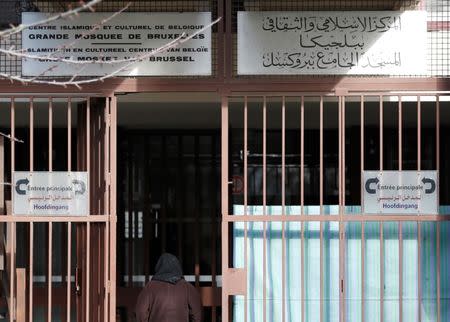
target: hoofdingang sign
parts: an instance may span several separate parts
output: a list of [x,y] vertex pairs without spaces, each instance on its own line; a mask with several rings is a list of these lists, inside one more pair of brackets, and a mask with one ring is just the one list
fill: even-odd
[[76,216],[89,215],[89,184],[87,172],[13,172],[13,215],[50,216]]
[[[183,44],[177,47],[169,49],[167,52],[148,57],[148,53],[174,40],[183,34],[190,35],[202,29],[211,23],[211,12],[198,12],[194,13],[123,13],[102,24],[102,20],[112,17],[110,13],[82,13],[74,19],[61,19],[45,24],[25,29],[22,33],[22,47],[27,55],[40,56],[41,60],[23,58],[22,65],[22,76],[100,76],[107,75],[119,69],[128,63],[114,64],[109,63],[114,60],[135,58],[145,56],[145,60],[141,61],[120,72],[116,76],[164,76],[211,75],[211,28],[208,28]],[[22,14],[22,23],[27,24],[47,19],[47,15],[41,13],[30,12]],[[49,60],[48,55],[79,61],[94,61],[105,62],[102,64],[90,64],[56,63]]]
[[427,73],[427,34],[426,13],[422,11],[400,11],[330,12],[238,12],[238,74],[245,75],[267,74],[276,75],[325,74],[346,75],[421,75]]
[[439,187],[437,171],[364,171],[362,177],[362,181],[363,212],[375,214],[438,214],[438,203]]

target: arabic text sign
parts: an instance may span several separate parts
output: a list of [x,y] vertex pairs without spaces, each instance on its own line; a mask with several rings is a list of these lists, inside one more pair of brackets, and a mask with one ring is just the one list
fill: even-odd
[[89,215],[89,185],[87,172],[14,172],[13,177],[14,186],[13,187],[14,198],[13,203],[13,215],[41,215],[56,216]]
[[422,11],[412,11],[400,12],[396,11],[328,12],[238,12],[238,74],[246,75],[265,74],[275,75],[279,74],[292,75],[300,74],[373,75],[419,75],[427,73],[427,61],[426,57],[427,37],[426,12]]
[[[114,76],[148,76],[211,75],[211,28],[207,29],[180,46],[170,49],[166,52],[149,57],[148,54],[158,48],[169,43],[183,34],[193,34],[211,23],[211,12],[197,12],[195,13],[124,13],[99,26],[102,20],[110,17],[112,13],[81,13],[74,19],[60,19],[47,24],[25,29],[22,33],[22,46],[29,55],[44,57],[40,60],[24,58],[22,62],[22,72],[24,76],[38,76],[45,72],[45,76],[103,76],[116,71],[129,63],[113,64],[107,64],[114,60],[146,57],[143,61],[138,62],[119,72]],[[48,61],[48,55],[81,61],[94,61],[105,63],[85,65]],[[28,12],[22,14],[22,23],[32,23],[48,18],[45,13]]]
[[363,194],[363,213],[384,214],[438,214],[438,178],[437,171],[364,171],[362,184]]

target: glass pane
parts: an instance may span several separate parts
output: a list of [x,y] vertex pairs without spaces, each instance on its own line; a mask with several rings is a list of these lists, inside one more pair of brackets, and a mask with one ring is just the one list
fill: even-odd
[[[264,236],[263,234],[264,230],[264,224],[261,222],[248,222],[248,233],[247,246],[248,256],[247,279],[247,289],[248,321],[259,321],[263,320],[263,276]],[[276,271],[274,276],[281,276],[281,271]],[[279,240],[281,240],[281,226],[278,237]],[[270,264],[272,264],[272,259],[268,259]],[[273,259],[275,260],[282,261],[279,259]],[[268,254],[270,253],[268,248]],[[281,286],[281,281],[279,283]]]
[[450,279],[446,276],[450,269],[450,237],[450,222],[442,222],[438,225],[440,225],[440,269],[441,275],[440,286],[441,302],[440,306],[441,310],[441,321],[450,321]]
[[[437,253],[436,244],[436,222],[425,222],[421,224],[421,275],[421,310],[422,322],[428,322],[437,321],[437,299],[436,258]],[[445,272],[444,277],[445,279]]]
[[418,248],[417,222],[403,222],[402,227],[403,262],[403,288],[402,292],[403,304],[403,317],[404,321],[418,322],[418,303],[417,299],[418,291],[418,271],[417,267],[418,259],[417,260],[418,252],[417,246]]
[[362,273],[361,264],[362,260],[361,255],[361,243],[362,233],[361,229],[362,225],[358,222],[350,222],[346,224],[345,233],[346,237],[345,244],[345,271],[346,299],[345,297],[346,305],[346,322],[355,322],[360,321],[362,312],[361,308],[362,294]]
[[365,322],[380,322],[380,226],[378,222],[368,222],[364,224],[365,244],[365,251],[364,258],[365,260],[364,289]]
[[340,290],[339,263],[339,222],[323,222],[323,284],[324,288],[323,293],[323,321],[328,322],[339,322],[339,295]]
[[232,321],[235,322],[239,322],[244,321],[244,316],[245,308],[244,310],[245,304],[245,297],[241,295],[236,295],[238,296],[232,296],[230,300],[231,309],[232,313]]
[[301,222],[288,222],[286,225],[285,235],[286,233],[286,321],[292,322],[301,321],[301,266]]
[[305,322],[315,322],[320,320],[320,281],[321,277],[320,262],[320,222],[305,222],[304,241],[304,271],[305,313]]
[[[268,222],[266,233],[267,239],[267,243],[266,282],[266,291],[267,297],[266,302],[267,316],[267,320],[281,322],[282,318],[282,265],[283,259],[281,230],[282,231],[282,222]],[[257,319],[249,321],[262,321]],[[262,271],[262,264],[261,266],[260,265]]]
[[383,243],[384,265],[384,291],[383,304],[384,322],[395,322],[399,321],[399,243],[398,222],[387,222],[383,224]]

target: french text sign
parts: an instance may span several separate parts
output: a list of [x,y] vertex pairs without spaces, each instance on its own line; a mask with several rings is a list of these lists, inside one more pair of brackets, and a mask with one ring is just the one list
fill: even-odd
[[13,215],[70,216],[89,215],[89,185],[87,172],[14,172],[13,177]]
[[[27,76],[102,76],[117,72],[114,76],[164,76],[211,75],[211,28],[207,29],[181,45],[170,49],[164,53],[148,56],[152,51],[175,40],[183,34],[188,35],[195,33],[211,23],[211,13],[207,12],[183,13],[128,13],[124,12],[103,24],[102,20],[110,18],[113,13],[81,13],[73,19],[59,19],[49,23],[26,29],[22,32],[22,47],[27,55],[40,56],[41,60],[22,58],[22,75]],[[24,25],[47,19],[46,13],[28,12],[21,14]],[[130,63],[111,64],[112,61],[127,59],[138,59],[146,57],[123,70],[118,70]],[[58,62],[53,62],[48,59],[49,56],[75,60],[81,64]],[[86,65],[86,62],[98,62],[98,63]]]
[[382,214],[438,214],[438,192],[439,194],[438,176],[436,171],[364,171],[362,184],[363,208],[363,213]]
[[238,12],[238,74],[243,75],[267,74],[274,75],[324,74],[331,75],[421,75],[427,73],[427,34],[426,11],[365,11],[325,12]]

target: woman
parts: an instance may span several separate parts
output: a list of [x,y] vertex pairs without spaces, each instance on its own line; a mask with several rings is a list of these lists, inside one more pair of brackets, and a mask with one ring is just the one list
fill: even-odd
[[189,283],[184,280],[180,263],[174,255],[165,252],[159,259],[155,268],[155,274],[139,295],[136,306],[136,317],[138,322],[201,322],[201,311],[202,307],[199,295],[194,287]]

